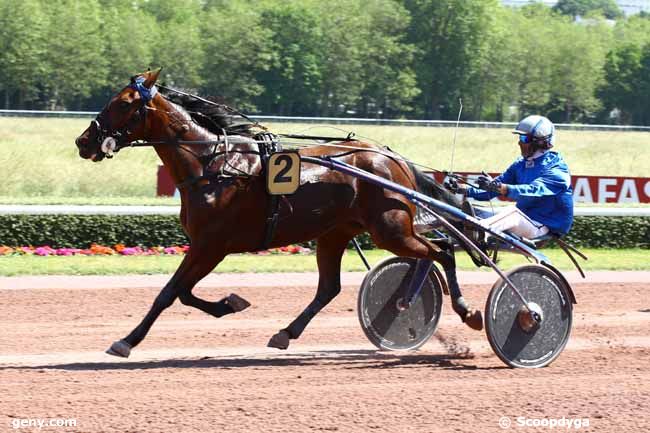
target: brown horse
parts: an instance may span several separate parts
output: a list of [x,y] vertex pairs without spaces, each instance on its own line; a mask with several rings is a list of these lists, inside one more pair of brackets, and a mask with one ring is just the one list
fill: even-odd
[[[98,162],[111,153],[111,142],[119,148],[137,140],[151,144],[179,187],[181,199],[180,221],[190,241],[190,249],[175,273],[156,298],[146,316],[131,333],[111,346],[107,353],[127,357],[132,348],[141,342],[158,316],[178,298],[183,303],[217,317],[243,310],[251,304],[234,294],[216,302],[203,300],[191,294],[193,287],[229,254],[259,250],[265,242],[267,222],[267,206],[270,200],[261,174],[263,170],[258,143],[250,128],[229,124],[225,114],[221,126],[213,121],[197,122],[185,108],[159,93],[155,85],[160,71],[150,71],[132,78],[131,83],[114,96],[91,124],[76,140],[80,157]],[[319,282],[315,298],[294,321],[271,338],[269,346],[286,350],[290,339],[298,338],[312,318],[340,292],[340,271],[342,255],[353,237],[367,231],[377,246],[399,256],[430,259],[439,262],[445,271],[454,309],[471,328],[482,329],[482,319],[479,311],[469,309],[462,297],[456,279],[453,249],[447,241],[431,242],[414,231],[415,206],[401,195],[341,173],[303,162],[299,190],[280,201],[278,225],[269,246],[274,247],[316,239]],[[428,177],[389,151],[366,143],[350,140],[342,148],[315,145],[299,152],[308,156],[337,155],[341,160],[404,186],[459,205],[453,196]],[[208,118],[194,112],[196,119]],[[222,143],[226,137],[228,148]]]

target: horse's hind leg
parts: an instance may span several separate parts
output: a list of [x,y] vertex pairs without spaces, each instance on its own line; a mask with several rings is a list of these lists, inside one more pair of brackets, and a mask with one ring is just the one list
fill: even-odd
[[317,239],[317,261],[319,272],[319,280],[317,292],[314,299],[300,315],[286,328],[277,332],[270,340],[267,346],[285,350],[289,345],[289,340],[298,338],[315,315],[325,307],[341,291],[340,274],[342,256],[353,235],[341,231],[333,231]]
[[[140,343],[145,337],[158,316],[167,308],[182,294],[185,298],[198,281],[199,281],[213,269],[223,258],[225,254],[209,249],[202,249],[193,245],[190,250],[173,276],[156,298],[152,306],[139,325],[125,338],[114,343],[106,352],[112,355],[128,357],[131,349]],[[230,297],[215,303],[209,303],[208,312],[219,317],[225,314],[236,312],[242,304],[238,297],[231,302]]]
[[233,293],[219,301],[209,301],[199,298],[192,294],[191,289],[187,289],[179,294],[179,300],[185,305],[191,306],[213,316],[218,318],[228,314],[241,311],[247,308],[251,305],[248,301]]
[[480,311],[471,309],[469,305],[464,299],[457,280],[454,249],[453,246],[446,242],[443,244],[437,244],[438,247],[441,247],[442,253],[448,262],[438,260],[442,265],[446,276],[452,303],[452,308],[459,316],[463,322],[467,324],[470,328],[477,330],[483,329],[483,325],[482,316]]
[[383,213],[377,223],[369,230],[373,240],[378,247],[389,251],[398,256],[412,257],[437,261],[442,265],[446,275],[452,301],[452,308],[469,327],[476,330],[481,330],[483,326],[481,312],[477,310],[472,310],[464,299],[457,280],[455,260],[453,246],[446,243],[435,244],[413,232],[411,216],[402,210],[393,210]]

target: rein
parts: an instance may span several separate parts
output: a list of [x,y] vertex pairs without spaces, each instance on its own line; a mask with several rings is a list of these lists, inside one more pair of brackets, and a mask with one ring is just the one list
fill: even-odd
[[[259,134],[261,139],[251,138],[251,142],[263,146],[269,143],[269,135],[276,136],[268,132],[268,128],[246,115],[227,105],[217,103],[193,94],[188,93],[162,85],[154,85],[150,89],[144,86],[144,77],[136,77],[129,87],[139,92],[143,104],[137,111],[138,115],[121,128],[108,134],[108,128],[102,128],[101,118],[104,113],[103,109],[94,121],[97,122],[98,130],[105,134],[101,136],[102,142],[102,150],[108,158],[112,158],[113,154],[124,148],[133,147],[151,147],[159,145],[173,145],[190,152],[184,145],[205,145],[214,146],[213,150],[208,156],[196,155],[197,159],[201,160],[205,168],[217,157],[226,155],[226,160],[222,166],[220,172],[190,178],[176,185],[180,189],[191,186],[201,180],[216,177],[230,177],[234,176],[253,177],[258,175],[246,173],[229,164],[227,156],[231,153],[263,155],[260,151],[248,151],[230,150],[228,135],[224,129],[220,127],[224,138],[215,140],[172,140],[156,141],[138,140],[126,142],[119,139],[130,134],[129,128],[131,123],[139,121],[141,116],[146,123],[146,111],[161,111],[147,104],[159,93],[156,86],[171,92],[196,99],[207,104],[215,106],[249,121],[253,127],[257,127],[265,131]],[[347,142],[355,140],[355,132],[350,132],[344,137],[292,134],[277,134],[278,137],[289,139],[320,141],[319,146],[338,148],[343,151],[333,157],[339,157],[360,151],[376,153],[392,159],[401,161],[433,171],[456,177],[455,174],[415,163],[391,150],[372,149],[344,144],[329,144],[334,141]],[[314,143],[305,144],[288,141],[283,143],[278,141],[279,145],[307,147]],[[226,164],[239,173],[228,173],[224,171]],[[210,119],[202,113],[185,110],[190,114],[194,113]],[[225,150],[217,151],[219,145],[225,145]]]
[[169,87],[162,85],[157,85],[161,88],[181,95],[190,97],[208,104],[219,107],[231,113],[242,117],[247,120],[251,123],[253,127],[258,127],[264,131],[268,131],[268,129],[257,121],[240,112],[225,104],[221,104],[208,100],[197,95],[192,94],[188,93]]

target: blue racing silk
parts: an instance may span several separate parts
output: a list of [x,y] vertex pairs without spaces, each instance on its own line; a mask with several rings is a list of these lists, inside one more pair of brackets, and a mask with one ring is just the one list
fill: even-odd
[[[520,157],[511,164],[504,173],[494,179],[507,185],[508,189],[507,197],[516,201],[516,206],[531,219],[547,226],[551,232],[561,235],[568,233],[573,223],[573,202],[570,172],[567,165],[559,153],[553,151],[549,151],[534,159],[527,159]],[[498,194],[471,187],[466,191],[469,197],[479,200],[488,200],[497,196]]]

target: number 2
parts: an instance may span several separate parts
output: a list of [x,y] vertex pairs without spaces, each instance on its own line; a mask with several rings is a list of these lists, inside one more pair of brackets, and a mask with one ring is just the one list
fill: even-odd
[[287,155],[281,155],[274,161],[274,165],[279,166],[283,163],[285,164],[275,176],[273,181],[276,183],[292,183],[292,176],[285,176],[286,173],[290,171],[293,165],[293,160]]

